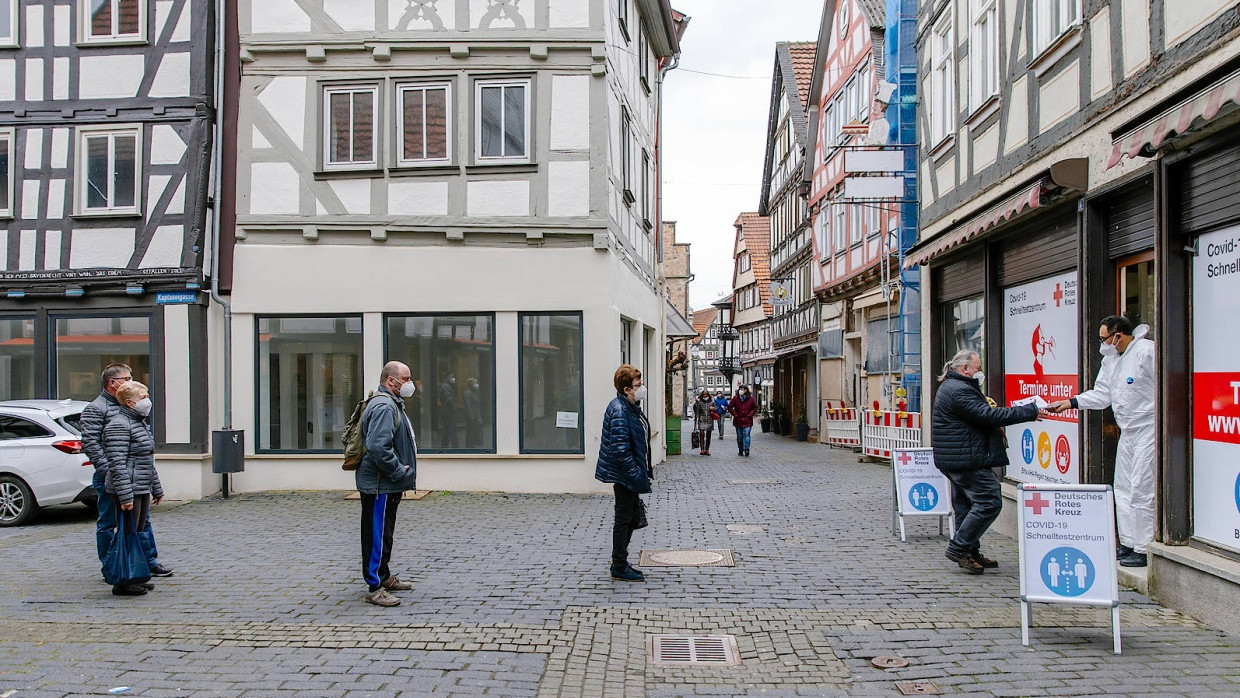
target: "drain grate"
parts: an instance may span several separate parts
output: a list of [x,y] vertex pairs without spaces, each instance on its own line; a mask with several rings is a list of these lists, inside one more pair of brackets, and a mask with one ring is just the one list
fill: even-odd
[[775,484],[779,484],[779,481],[775,479],[729,479],[725,481],[731,485],[752,485]]
[[941,695],[942,691],[935,683],[928,681],[907,681],[903,682],[895,682],[896,689],[903,695]]
[[638,564],[643,567],[647,566],[656,567],[735,567],[735,560],[731,550],[723,549],[691,549],[689,550],[642,550]]
[[697,666],[705,665],[718,666],[735,666],[740,664],[739,653],[735,637],[731,635],[711,636],[693,636],[649,635],[647,639],[648,663],[662,665]]

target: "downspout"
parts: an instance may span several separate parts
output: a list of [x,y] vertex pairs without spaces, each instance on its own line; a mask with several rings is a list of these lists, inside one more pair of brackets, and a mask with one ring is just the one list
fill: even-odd
[[[662,357],[664,384],[668,383],[667,370],[668,346],[666,334],[667,315],[666,280],[664,269],[663,249],[662,176],[663,167],[661,150],[663,126],[663,85],[666,74],[677,67],[679,62],[679,53],[672,55],[671,62],[659,67],[657,86],[655,142],[654,146],[656,171],[655,175],[656,197],[655,228],[656,246],[656,286],[658,299],[665,302],[659,304],[659,326],[657,336],[661,337],[664,350]],[[670,415],[673,401],[669,390],[664,390],[664,400],[668,403],[663,406],[665,422],[661,431],[666,432],[666,416]],[[664,433],[664,456],[666,460],[666,433]]]
[[[215,118],[212,160],[212,228],[211,233],[212,257],[210,295],[213,301],[221,305],[224,313],[224,352],[223,356],[224,422],[223,429],[232,430],[232,332],[231,327],[232,315],[230,302],[222,297],[219,291],[219,272],[221,221],[222,166],[224,131],[223,115],[225,22],[228,0],[218,0],[216,10],[214,84],[214,114]],[[223,472],[221,483],[222,498],[228,499],[229,494],[229,475]]]

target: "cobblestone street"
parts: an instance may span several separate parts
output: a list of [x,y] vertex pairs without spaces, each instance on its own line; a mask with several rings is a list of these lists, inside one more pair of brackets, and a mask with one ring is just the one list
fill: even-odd
[[[143,598],[116,598],[98,576],[91,515],[78,507],[47,512],[34,526],[0,531],[0,695],[9,698],[101,694],[125,685],[133,696],[651,695],[898,695],[896,681],[930,681],[946,694],[1013,695],[1233,695],[1240,690],[1240,638],[1230,637],[1130,592],[1122,593],[1123,655],[1112,655],[1108,610],[1039,606],[1030,649],[1020,645],[1015,541],[991,534],[983,549],[1002,565],[982,576],[968,576],[944,558],[936,524],[914,520],[907,544],[890,535],[890,469],[858,461],[854,454],[755,432],[751,458],[737,458],[731,435],[715,442],[711,458],[685,454],[659,467],[649,505],[650,527],[635,534],[633,562],[641,549],[731,549],[736,567],[646,567],[646,583],[617,583],[607,576],[611,497],[436,493],[402,504],[392,568],[415,586],[398,608],[383,609],[363,603],[358,568],[357,504],[342,493],[268,493],[161,507],[153,516],[162,560],[177,571]],[[734,667],[655,666],[647,663],[646,637],[656,633],[736,636],[742,662]],[[895,654],[910,662],[904,669],[878,670],[869,660]],[[761,528],[745,534],[729,532],[729,524]]]

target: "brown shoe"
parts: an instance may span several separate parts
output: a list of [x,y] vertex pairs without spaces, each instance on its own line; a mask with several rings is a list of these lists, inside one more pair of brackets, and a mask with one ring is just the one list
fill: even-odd
[[394,574],[382,582],[381,583],[382,588],[392,591],[406,591],[412,589],[412,584],[398,579]]
[[387,592],[387,590],[381,588],[373,592],[366,594],[364,598],[366,602],[383,607],[392,607],[400,605],[401,601]]
[[964,554],[955,553],[950,550],[946,552],[946,557],[957,564],[968,573],[973,574],[983,574],[985,569],[982,564],[977,561],[971,553],[962,553]]
[[707,455],[707,456],[711,455],[709,451],[709,450],[703,452],[703,455]]
[[974,560],[980,564],[984,569],[993,569],[998,568],[999,564],[996,560],[988,558],[979,552],[974,552],[973,555]]

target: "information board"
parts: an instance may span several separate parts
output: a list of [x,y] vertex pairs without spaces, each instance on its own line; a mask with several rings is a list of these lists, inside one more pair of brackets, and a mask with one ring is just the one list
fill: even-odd
[[1193,394],[1192,411],[1193,433],[1193,508],[1194,536],[1240,553],[1240,355],[1235,351],[1240,339],[1240,325],[1235,322],[1237,300],[1240,296],[1240,226],[1200,236],[1198,240],[1198,253],[1193,262]]
[[1119,649],[1117,564],[1113,493],[1109,485],[1022,484],[1017,489],[1020,592],[1024,644],[1028,645],[1028,631],[1032,619],[1028,604],[1032,602],[1108,606],[1114,609],[1113,618],[1117,654]]
[[950,480],[935,467],[932,448],[893,449],[892,456],[896,515],[898,519],[900,539],[905,540],[903,516],[934,516],[947,517],[954,536],[954,524],[952,516]]
[[[1078,336],[1077,273],[1071,272],[1004,289],[1004,392],[1008,405],[1037,395],[1049,403],[1073,397],[1078,391]],[[1044,416],[1041,421],[1006,426],[1009,462],[1008,476],[1020,481],[1075,484],[1080,481],[1080,448],[1077,410],[1068,410],[1061,414]]]

